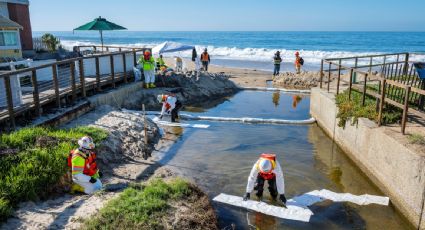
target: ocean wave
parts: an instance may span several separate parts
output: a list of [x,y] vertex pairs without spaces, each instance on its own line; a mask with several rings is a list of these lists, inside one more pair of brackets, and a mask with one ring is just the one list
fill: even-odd
[[[295,52],[299,51],[306,63],[315,65],[320,64],[321,60],[325,58],[335,58],[357,56],[371,55],[384,54],[381,52],[363,52],[341,51],[330,51],[310,50],[297,50],[277,49],[255,48],[220,47],[196,45],[198,53],[202,52],[204,48],[207,48],[210,55],[214,58],[220,59],[243,60],[266,62],[272,62],[273,57],[276,52],[280,50],[283,62],[293,62]],[[65,48],[70,49],[74,46],[89,45],[100,45],[99,43],[88,41],[62,40],[61,43]],[[107,44],[111,46],[130,47],[136,47],[141,48],[158,46],[158,43],[147,44],[143,43],[134,43],[132,44]],[[190,51],[181,52],[170,54],[164,54],[164,56],[173,56],[178,55],[178,56],[190,58],[193,53]],[[424,60],[425,55],[415,55],[409,60],[419,61]]]

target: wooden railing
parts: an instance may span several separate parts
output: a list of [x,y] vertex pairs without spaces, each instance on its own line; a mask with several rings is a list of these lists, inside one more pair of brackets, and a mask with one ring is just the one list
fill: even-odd
[[0,124],[7,120],[12,129],[15,129],[16,125],[15,119],[19,115],[32,113],[36,117],[42,116],[42,107],[53,104],[58,108],[75,103],[79,99],[87,97],[88,92],[94,93],[99,92],[105,87],[116,87],[116,84],[125,84],[134,80],[133,72],[133,68],[137,63],[138,57],[142,54],[145,49],[135,48],[130,48],[124,52],[122,47],[120,51],[97,54],[59,61],[34,67],[22,69],[14,71],[0,72]]
[[[425,119],[424,105],[425,99],[425,80],[419,78],[412,63],[409,60],[410,53],[394,53],[388,54],[340,58],[323,59],[321,63],[320,88],[322,88],[326,77],[326,87],[328,92],[330,92],[331,78],[333,72],[336,72],[335,94],[339,94],[342,80],[341,76],[345,72],[348,76],[344,83],[348,84],[348,88],[349,100],[351,100],[351,92],[354,89],[362,93],[362,104],[365,105],[366,97],[369,96],[376,98],[378,114],[378,125],[382,124],[383,109],[385,104],[389,104],[403,110],[401,125],[401,131],[404,135],[408,116],[409,113]],[[372,90],[367,84],[373,82],[377,90]],[[328,68],[324,69],[326,63]],[[378,73],[373,76],[373,72]]]

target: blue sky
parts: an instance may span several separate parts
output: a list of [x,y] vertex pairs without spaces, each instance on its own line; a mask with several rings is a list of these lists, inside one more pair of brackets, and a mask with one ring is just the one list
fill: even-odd
[[261,0],[150,0],[121,0],[117,1],[107,0],[30,0],[30,11],[33,31],[68,31],[99,16],[105,17],[109,20],[124,26],[133,31],[254,31],[260,30],[273,31],[425,31],[425,0]]

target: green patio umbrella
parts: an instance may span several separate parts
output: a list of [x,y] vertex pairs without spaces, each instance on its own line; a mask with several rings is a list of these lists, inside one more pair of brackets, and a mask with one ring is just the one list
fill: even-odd
[[114,23],[107,21],[106,19],[99,16],[99,17],[90,22],[79,27],[74,29],[75,30],[98,30],[100,33],[101,38],[102,52],[103,50],[103,31],[106,30],[126,30],[126,28],[118,25]]

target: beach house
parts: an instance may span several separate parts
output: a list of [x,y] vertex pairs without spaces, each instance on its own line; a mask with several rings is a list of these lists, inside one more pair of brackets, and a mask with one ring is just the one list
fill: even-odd
[[23,55],[28,54],[33,52],[33,46],[31,26],[29,11],[29,0],[0,0],[0,57],[15,58],[21,58]]

